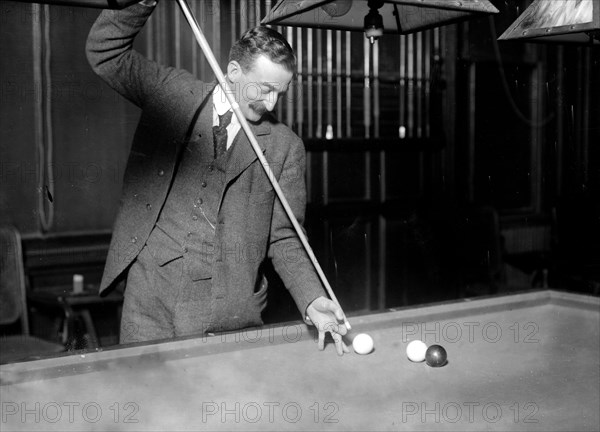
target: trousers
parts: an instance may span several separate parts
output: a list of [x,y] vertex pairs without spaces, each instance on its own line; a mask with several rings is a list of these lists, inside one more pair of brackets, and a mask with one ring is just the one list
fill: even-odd
[[212,329],[210,325],[212,304],[211,299],[212,279],[192,281],[184,269],[184,260],[180,257],[163,265],[158,265],[145,245],[131,266],[128,274],[124,298],[120,331],[120,344],[167,339],[183,336],[204,334]]

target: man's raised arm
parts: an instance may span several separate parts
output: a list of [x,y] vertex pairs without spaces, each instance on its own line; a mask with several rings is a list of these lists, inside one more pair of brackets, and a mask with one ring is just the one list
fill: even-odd
[[131,6],[122,10],[105,10],[101,13],[91,29],[87,40],[86,49],[87,58],[95,73],[105,80],[112,88],[139,107],[143,107],[157,85],[167,79],[174,70],[163,67],[141,55],[132,48],[134,39],[142,28],[154,9],[156,2],[146,1]]

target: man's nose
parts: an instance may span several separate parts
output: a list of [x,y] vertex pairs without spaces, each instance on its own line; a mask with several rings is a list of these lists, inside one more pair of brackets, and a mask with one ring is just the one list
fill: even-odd
[[264,101],[265,108],[270,112],[274,109],[277,102],[277,95],[271,93]]

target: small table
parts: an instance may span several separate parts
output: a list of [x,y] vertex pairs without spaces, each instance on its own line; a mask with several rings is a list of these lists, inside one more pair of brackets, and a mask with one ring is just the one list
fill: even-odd
[[118,291],[114,290],[105,297],[99,297],[97,286],[93,285],[86,285],[82,293],[74,293],[71,285],[35,289],[28,293],[28,301],[32,307],[45,306],[62,310],[63,327],[61,342],[68,347],[76,347],[79,341],[75,331],[77,323],[82,323],[85,330],[86,348],[96,348],[100,346],[97,332],[89,309],[96,305],[113,305],[117,307],[119,317],[124,296]]

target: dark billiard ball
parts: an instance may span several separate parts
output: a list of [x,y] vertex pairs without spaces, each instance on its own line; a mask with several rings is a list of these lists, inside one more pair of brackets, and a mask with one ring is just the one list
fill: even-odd
[[438,345],[431,345],[426,352],[425,359],[427,364],[431,367],[441,367],[445,365],[447,361],[447,355],[446,351],[442,346]]

